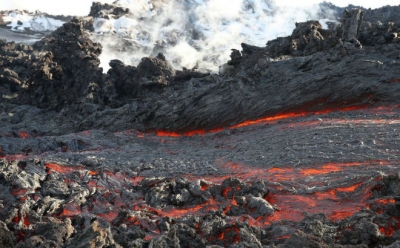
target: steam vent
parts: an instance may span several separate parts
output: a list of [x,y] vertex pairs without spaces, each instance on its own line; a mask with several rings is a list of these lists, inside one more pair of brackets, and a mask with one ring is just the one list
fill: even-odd
[[[109,60],[107,72],[101,65],[100,58],[106,47],[93,32],[100,19],[109,20],[135,14],[118,5],[94,3],[88,17],[64,18],[64,24],[35,41],[22,43],[0,40],[0,247],[74,247],[236,247],[400,247],[400,5],[371,10],[360,8],[335,9],[337,21],[323,23],[317,20],[293,23],[292,35],[267,41],[263,47],[242,42],[241,49],[225,50],[230,58],[220,65],[219,72],[199,66],[182,68],[176,66],[177,61],[169,60],[166,50],[173,42],[159,44],[134,66],[117,59]],[[114,33],[116,53],[123,51],[134,54],[140,45]],[[2,12],[1,32],[32,36],[7,30],[7,12]],[[199,41],[203,35],[191,29],[190,34]]]

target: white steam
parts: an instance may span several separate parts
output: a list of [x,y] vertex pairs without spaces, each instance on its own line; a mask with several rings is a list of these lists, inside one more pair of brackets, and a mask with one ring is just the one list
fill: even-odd
[[[184,1],[170,0],[118,0],[116,4],[129,8],[132,14],[118,19],[97,19],[94,25],[96,33],[105,35],[96,36],[94,39],[102,43],[104,48],[101,58],[102,66],[105,70],[109,68],[108,64],[110,59],[118,59],[127,64],[137,65],[142,57],[149,56],[154,56],[159,52],[163,52],[166,57],[178,70],[182,67],[191,68],[197,65],[202,70],[207,70],[217,71],[218,66],[227,62],[232,48],[240,50],[240,42],[258,46],[265,46],[266,42],[277,37],[290,35],[296,23],[309,20],[319,20],[320,8],[317,4],[305,7],[297,6],[280,6],[269,0],[188,0]],[[121,45],[116,37],[123,37],[125,45]]]

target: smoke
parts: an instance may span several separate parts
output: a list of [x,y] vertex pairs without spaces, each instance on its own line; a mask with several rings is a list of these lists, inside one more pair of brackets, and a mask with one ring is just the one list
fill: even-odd
[[[27,10],[31,12],[38,10],[49,14],[56,15],[71,15],[84,16],[88,15],[92,0],[33,0],[29,1],[25,0],[0,0],[0,10],[16,10],[14,9],[23,10]],[[114,0],[95,0],[103,3],[112,3]]]
[[[32,1],[22,0],[2,0],[0,3],[0,10],[11,10],[15,9],[32,11],[38,10],[54,15],[74,15],[83,16],[87,15],[93,0],[36,0]],[[393,0],[369,1],[361,0],[329,0],[334,4],[340,7],[344,7],[351,3],[352,4],[362,6],[366,8],[377,8],[386,5],[399,5],[399,0]],[[283,0],[277,0],[276,3],[281,6],[299,6],[315,4],[323,1],[321,0],[309,0],[305,1]],[[115,0],[94,0],[94,1],[106,3],[111,3]],[[137,5],[133,4],[131,6],[141,8],[140,4]],[[191,2],[186,0],[182,0],[182,2]],[[229,1],[227,6],[231,6]],[[225,10],[229,10],[231,8],[225,8]],[[135,1],[138,2],[146,2],[144,1]],[[190,1],[193,2],[201,2],[199,1]],[[136,11],[133,7],[131,10]],[[220,1],[225,3],[228,1]]]
[[182,67],[191,68],[196,66],[203,71],[209,70],[217,71],[219,66],[227,62],[232,49],[241,49],[239,44],[244,43],[259,46],[265,46],[266,42],[277,37],[290,35],[295,26],[295,22],[300,22],[310,20],[319,20],[323,18],[334,19],[334,14],[324,11],[325,16],[321,16],[322,11],[319,3],[307,6],[285,6],[270,0],[188,0],[184,1],[170,0],[155,0],[151,1],[143,0],[118,0],[115,4],[130,8],[131,15],[117,19],[104,19],[98,18],[95,22],[94,27],[97,35],[92,38],[103,44],[104,49],[101,58],[101,65],[105,71],[109,68],[108,64],[110,59],[118,59],[127,64],[136,65],[140,62],[141,58],[147,56],[154,56],[159,52],[163,52],[166,57],[178,70]]

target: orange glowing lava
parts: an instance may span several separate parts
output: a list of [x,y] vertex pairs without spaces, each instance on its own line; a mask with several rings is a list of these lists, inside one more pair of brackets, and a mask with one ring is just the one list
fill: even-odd
[[184,207],[179,209],[175,208],[169,209],[157,210],[157,211],[161,216],[165,216],[175,218],[180,218],[184,216],[196,215],[200,215],[213,210],[217,210],[219,209],[219,205],[215,200],[211,198],[207,202],[191,207]]
[[380,232],[387,236],[391,237],[393,235],[394,231],[393,227],[390,226],[386,228],[384,227],[380,227],[379,230]]
[[26,194],[28,190],[26,189],[15,189],[11,190],[11,193],[15,196],[25,195]]
[[[265,216],[257,218],[261,225],[267,225],[280,220],[300,221],[308,214],[325,213],[330,220],[335,221],[339,221],[349,217],[367,206],[366,200],[370,197],[370,186],[365,187],[364,181],[362,180],[349,185],[338,186],[313,192],[312,194],[294,195],[283,193],[268,194],[264,199],[273,205],[277,205],[279,209],[269,216]],[[324,176],[330,173],[344,172],[347,170],[354,170],[355,167],[364,168],[368,167],[372,168],[398,162],[392,161],[376,160],[361,162],[328,163],[320,165],[314,165],[308,168],[280,168],[276,167],[270,168],[260,168],[247,166],[240,163],[224,162],[217,160],[221,168],[227,171],[230,175],[247,180],[261,179],[273,182],[285,183],[291,181],[298,181],[304,183],[306,177],[313,176],[317,177],[321,175]],[[234,189],[227,187],[220,192],[222,196],[227,197],[230,191],[237,191],[241,189]],[[214,176],[214,179],[206,178],[211,181],[223,181]],[[315,186],[317,178],[309,182],[310,185]],[[281,187],[277,185],[275,189],[280,190]],[[394,199],[386,201],[392,203]],[[234,201],[229,204],[234,205]],[[323,184],[318,186],[325,186]],[[230,209],[228,208],[225,213]]]
[[[85,170],[83,166],[62,166],[58,164],[54,163],[46,163],[45,166],[48,173],[52,173],[50,172],[53,171],[64,174],[69,173],[80,170]],[[94,171],[90,170],[87,170],[90,175],[97,175],[98,173]]]
[[25,132],[21,132],[23,131],[19,132],[20,137],[24,139],[26,139],[28,136],[29,135]]
[[313,168],[307,169],[303,169],[301,173],[305,175],[319,175],[342,171],[346,168],[351,167],[356,167],[365,164],[365,162],[344,162],[342,163],[328,163],[320,167],[321,169],[315,168],[317,169],[311,169]]
[[393,236],[393,235],[396,230],[400,230],[400,218],[395,217],[391,217],[387,223],[386,226],[382,226],[379,228],[380,232],[386,236],[390,237]]
[[31,223],[28,221],[28,216],[26,216],[23,218],[23,222],[25,226],[25,227],[29,227]]
[[362,185],[362,182],[358,183],[357,183],[351,186],[345,187],[337,187],[335,190],[339,192],[352,192],[361,185]]
[[27,215],[23,217],[21,217],[21,214],[18,214],[18,216],[15,216],[12,220],[12,222],[17,223],[21,222],[19,221],[22,220],[22,222],[27,229],[31,224],[28,220],[28,217],[30,216]]
[[[239,243],[241,240],[241,238],[239,234],[240,233],[240,229],[238,227],[234,226],[230,227],[228,227],[218,233],[217,233],[216,237],[217,239],[222,241],[225,243]],[[211,240],[211,238],[208,239]]]
[[[211,130],[201,129],[184,132],[161,130],[156,130],[155,133],[157,136],[168,137],[177,137],[188,136],[203,135],[209,133],[221,132],[226,129],[235,129],[247,126],[262,124],[272,124],[282,120],[315,115],[323,115],[335,112],[344,112],[355,111],[368,108],[368,105],[356,105],[358,106],[340,107],[332,107],[322,110],[317,111],[305,110],[300,109],[295,111],[277,114],[273,116],[269,116],[254,120],[249,120],[224,128],[223,127],[217,128]],[[290,127],[305,126],[327,124],[354,124],[363,125],[396,124],[400,124],[400,119],[396,118],[392,118],[388,119],[332,119],[297,123],[291,123],[285,124]],[[379,107],[369,108],[368,111],[378,112],[387,114],[390,111],[400,106],[397,105],[389,107]]]
[[[293,195],[282,193],[276,193],[272,196],[267,195],[265,199],[272,204],[276,204],[280,209],[273,213],[271,216],[259,218],[261,223],[268,224],[281,220],[301,221],[307,214],[325,213],[331,221],[337,221],[349,217],[367,205],[365,201],[370,195],[368,186],[365,190],[363,180],[350,185],[345,185],[321,191],[316,191],[311,194],[299,195]],[[330,163],[319,165],[314,165],[308,168],[280,168],[276,167],[270,168],[257,168],[244,165],[245,164],[228,162],[223,164],[221,160],[217,163],[222,163],[221,168],[229,172],[230,176],[234,176],[246,180],[260,179],[272,182],[278,182],[299,181],[304,183],[305,177],[325,175],[331,173],[342,172],[348,169],[353,170],[355,166],[360,168],[381,166],[387,164],[393,163],[395,161],[388,161],[372,160],[374,161],[356,162]],[[241,190],[239,189],[224,188],[221,193],[222,196],[227,197],[230,191]],[[222,178],[218,177],[211,178],[207,177],[207,181],[220,182],[227,178],[228,176]],[[316,185],[315,179],[309,183],[311,187]],[[280,190],[280,186],[275,186],[277,190]],[[348,198],[351,193],[353,198]],[[232,201],[231,205],[235,204]],[[318,186],[325,186],[323,184]],[[394,202],[392,200],[387,202]]]
[[245,121],[241,123],[231,126],[230,129],[234,129],[246,126],[254,125],[259,124],[264,124],[270,122],[276,121],[284,119],[292,118],[303,117],[311,113],[307,112],[299,112],[301,113],[291,112],[293,113],[279,114],[274,116],[261,118],[261,119]]
[[338,221],[351,216],[365,206],[365,202],[361,201],[352,201],[344,199],[341,199],[336,195],[334,190],[330,190],[326,192],[316,192],[310,195],[283,195],[277,194],[272,197],[266,198],[271,204],[275,204],[281,208],[266,218],[261,218],[260,221],[267,225],[280,220],[289,220],[298,222],[302,220],[305,216],[310,214],[325,213],[330,220],[334,221]]
[[82,213],[81,209],[74,203],[71,202],[64,205],[64,208],[60,216],[72,217],[78,215]]
[[[239,163],[226,162],[226,163],[221,165],[221,168],[229,172],[233,176],[240,178],[243,178],[248,180],[254,178],[267,180],[279,182],[283,182],[292,180],[303,179],[308,176],[312,176],[325,175],[331,173],[342,172],[355,167],[375,167],[380,166],[387,165],[391,163],[398,163],[399,161],[375,160],[359,162],[344,162],[328,163],[321,165],[314,165],[308,168],[298,168],[298,169],[287,167],[277,168],[279,167],[267,168],[262,168],[252,167]],[[207,178],[211,180],[213,179]]]
[[[189,175],[183,176],[191,180],[200,180],[200,190],[205,191],[212,189],[229,177],[242,178],[249,186],[256,180],[265,180],[270,191],[264,198],[274,207],[273,211],[262,216],[253,216],[254,210],[247,207],[246,203],[236,201],[235,194],[245,189],[242,184],[233,186],[222,186],[214,197],[204,198],[201,204],[179,207],[153,208],[146,204],[144,197],[139,196],[127,204],[121,196],[121,185],[137,186],[141,184],[143,178],[139,176],[132,176],[127,173],[104,171],[101,177],[95,177],[88,181],[87,185],[90,190],[96,187],[96,193],[99,197],[87,204],[79,205],[73,202],[69,202],[62,207],[60,216],[74,217],[88,211],[110,222],[117,220],[119,209],[142,210],[150,216],[151,221],[144,219],[140,216],[130,216],[121,221],[125,224],[139,226],[144,229],[149,230],[146,234],[149,239],[154,238],[159,233],[155,220],[166,217],[178,219],[190,216],[203,216],[211,211],[218,211],[227,216],[225,221],[232,226],[223,231],[214,234],[213,239],[228,240],[235,242],[240,242],[239,229],[235,230],[235,222],[247,222],[251,226],[265,227],[279,221],[290,221],[299,222],[309,215],[324,213],[330,221],[338,222],[352,216],[357,212],[370,206],[376,212],[382,211],[383,207],[368,204],[380,204],[384,205],[397,203],[394,198],[383,198],[375,201],[369,200],[372,184],[363,177],[345,183],[339,178],[348,170],[358,170],[397,163],[396,161],[375,160],[360,162],[341,162],[318,164],[312,164],[300,167],[276,167],[262,168],[249,166],[242,163],[232,162],[225,162],[220,158],[217,163],[221,173],[227,173],[219,176],[201,176]],[[61,173],[70,173],[76,170],[83,170],[82,166],[64,166],[54,163],[46,163],[46,168],[50,171],[55,171]],[[400,229],[394,220],[386,226],[379,226],[381,232],[387,236],[393,235],[394,231]],[[229,216],[235,213],[235,209],[243,208],[245,214],[238,216]],[[27,193],[22,190],[13,190],[14,195],[23,195]],[[115,182],[116,187],[105,184],[103,178],[109,182]],[[16,217],[15,221],[22,222],[21,217]],[[145,185],[145,187],[156,186],[156,182],[152,185]],[[87,172],[93,175],[98,172]],[[321,185],[315,184],[320,180]],[[202,192],[206,196],[209,192]],[[301,185],[297,190],[296,185]],[[332,180],[327,182],[323,180]]]
[[18,216],[14,217],[12,220],[12,222],[17,223],[18,223],[20,219],[19,218]]
[[16,154],[12,155],[5,155],[1,158],[4,158],[4,160],[10,162],[20,160],[24,160],[28,157],[24,154]]
[[392,198],[388,198],[390,199],[380,199],[376,201],[376,203],[386,205],[391,204],[395,204],[396,202],[396,200]]
[[[230,126],[229,129],[235,129],[243,127],[252,125],[261,124],[272,123],[280,120],[294,118],[302,117],[310,115],[321,115],[326,114],[337,111],[341,111],[343,112],[359,110],[365,108],[365,106],[351,106],[349,107],[344,107],[340,108],[340,107],[317,111],[306,111],[290,112],[279,114],[273,116],[265,117],[255,120],[250,120]],[[157,136],[175,137],[188,136],[203,135],[207,133],[214,133],[223,131],[225,128],[220,127],[215,129],[207,130],[203,129],[184,132],[183,133],[163,130],[156,130],[155,132]]]
[[359,208],[348,210],[336,210],[332,211],[331,215],[329,217],[330,220],[335,221],[337,222],[352,216],[355,212],[361,210],[361,207]]
[[133,185],[138,185],[143,179],[143,177],[138,176],[136,177],[131,178],[131,181]]
[[156,133],[157,136],[176,137],[181,137],[182,135],[176,132],[172,132],[168,131],[157,130]]
[[96,215],[102,218],[105,219],[109,222],[111,222],[118,216],[118,212],[116,211],[111,211],[113,212],[103,213],[98,214]]
[[58,165],[60,164],[52,163],[47,163],[45,164],[46,168],[47,169],[55,171],[59,173],[70,173],[74,171],[74,169],[70,167],[64,166]]
[[155,132],[157,136],[168,137],[175,137],[190,136],[203,135],[207,133],[213,133],[220,132],[224,130],[224,128],[214,128],[216,129],[206,130],[205,129],[199,130],[194,130],[181,133],[177,132],[162,130],[156,130]]

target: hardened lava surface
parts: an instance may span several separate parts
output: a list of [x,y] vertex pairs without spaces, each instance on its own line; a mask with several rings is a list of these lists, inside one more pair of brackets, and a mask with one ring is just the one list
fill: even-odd
[[[342,15],[340,23],[331,23],[327,30],[317,21],[297,22],[292,35],[269,41],[264,48],[241,43],[242,51],[232,50],[230,60],[220,68],[219,74],[199,72],[196,68],[178,70],[172,67],[166,55],[160,53],[155,57],[144,57],[137,66],[126,65],[120,60],[110,60],[110,70],[105,74],[100,66],[101,44],[92,41],[87,30],[93,23],[91,18],[75,18],[33,45],[0,41],[0,247],[292,247],[398,247],[400,243],[400,160],[399,156],[400,100],[400,24],[398,7],[385,7],[376,11],[346,10]],[[104,5],[106,13],[116,6]]]
[[1,205],[0,216],[11,245],[16,239],[18,247],[27,247],[36,244],[70,247],[83,243],[97,242],[97,246],[143,247],[149,245],[155,247],[200,247],[211,245],[239,247],[243,245],[291,247],[294,243],[303,246],[361,245],[372,246],[393,244],[400,236],[399,196],[400,192],[398,135],[400,106],[380,106],[321,113],[264,118],[257,123],[251,123],[199,135],[158,132],[143,133],[131,130],[116,132],[93,130],[65,135],[40,137],[27,133],[2,134],[1,187]]

